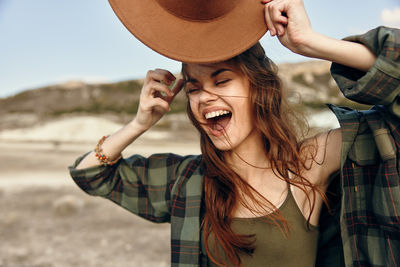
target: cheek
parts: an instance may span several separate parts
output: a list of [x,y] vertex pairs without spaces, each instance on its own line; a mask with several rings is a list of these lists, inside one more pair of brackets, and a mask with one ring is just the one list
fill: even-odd
[[242,105],[241,112],[242,120],[248,125],[253,125],[254,123],[254,105],[251,104],[250,101],[245,101]]
[[195,120],[199,120],[200,114],[199,116],[199,111],[197,103],[191,100],[187,100],[189,101],[189,106],[192,113],[194,117],[195,118],[197,119]]

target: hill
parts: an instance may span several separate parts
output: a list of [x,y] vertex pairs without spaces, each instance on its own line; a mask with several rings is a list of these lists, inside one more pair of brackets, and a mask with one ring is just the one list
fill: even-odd
[[[45,115],[54,116],[67,113],[81,112],[94,113],[100,113],[109,112],[134,114],[137,109],[140,90],[143,82],[135,80],[129,80],[115,83],[93,84],[89,84],[81,82],[70,82],[62,84],[58,84],[25,91],[7,98],[0,99],[0,105],[1,107],[0,114],[11,113],[33,113],[39,115]],[[175,111],[182,108],[178,104],[183,102],[178,100],[175,106]]]
[[[103,114],[118,122],[123,123],[132,117],[137,110],[142,80],[129,80],[113,83],[91,84],[80,82],[68,82],[25,91],[10,97],[0,99],[0,129],[21,127],[33,125],[39,121],[56,118],[68,114]],[[348,100],[343,97],[329,73],[329,63],[321,61],[310,61],[301,63],[283,64],[279,65],[279,75],[282,79],[285,87],[289,93],[290,99],[299,109],[314,110],[320,110],[328,103],[350,106],[358,108],[366,108]],[[171,113],[184,112],[186,105],[186,96],[181,92],[172,104]]]

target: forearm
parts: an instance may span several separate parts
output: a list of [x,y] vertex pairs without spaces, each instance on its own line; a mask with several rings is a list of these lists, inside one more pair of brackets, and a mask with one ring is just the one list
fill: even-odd
[[345,97],[357,102],[370,105],[386,105],[389,111],[400,118],[398,97],[400,93],[400,78],[399,74],[400,66],[399,42],[400,38],[400,30],[383,27],[379,27],[369,31],[364,34],[347,37],[346,39],[354,43],[361,43],[370,49],[377,57],[375,62],[368,72],[364,73],[355,71],[341,64],[332,64],[331,71],[332,76],[343,93]]
[[364,45],[359,43],[335,39],[325,36],[321,34],[316,33],[311,37],[313,40],[303,45],[299,53],[305,56],[326,60],[340,64],[360,70],[367,71],[371,68],[374,63],[376,59],[376,55]]
[[[103,153],[107,156],[110,161],[117,159],[124,149],[135,140],[143,133],[145,132],[145,129],[142,129],[137,123],[135,119],[128,124],[112,135],[107,138],[101,146]],[[79,164],[75,169],[82,169],[86,168],[100,165],[101,163],[95,155],[94,151],[90,152]]]

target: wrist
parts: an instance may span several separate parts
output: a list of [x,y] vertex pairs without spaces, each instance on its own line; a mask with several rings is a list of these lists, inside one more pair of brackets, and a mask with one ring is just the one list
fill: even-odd
[[327,42],[329,38],[321,34],[311,31],[313,32],[307,33],[309,34],[304,34],[302,40],[299,40],[296,44],[293,52],[307,57],[323,59],[324,57],[324,45],[328,45]]
[[127,126],[129,128],[130,132],[134,133],[134,135],[140,135],[147,131],[150,128],[142,124],[138,121],[137,117],[131,121]]

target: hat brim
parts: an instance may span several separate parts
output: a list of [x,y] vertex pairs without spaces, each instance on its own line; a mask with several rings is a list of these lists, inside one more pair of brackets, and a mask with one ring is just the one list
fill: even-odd
[[209,63],[223,61],[231,58],[246,50],[256,43],[267,32],[267,27],[265,23],[263,6],[259,0],[240,0],[232,10],[223,16],[213,20],[205,21],[195,21],[187,20],[173,15],[161,7],[156,1],[144,0],[109,0],[111,6],[118,17],[128,30],[138,39],[143,43],[152,49],[161,54],[172,59],[188,63]]

